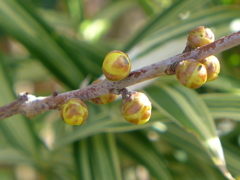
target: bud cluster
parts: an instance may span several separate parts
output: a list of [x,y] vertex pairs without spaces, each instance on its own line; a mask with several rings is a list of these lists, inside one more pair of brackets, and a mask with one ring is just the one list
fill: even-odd
[[[186,87],[188,88],[195,89],[201,87],[204,83],[212,81],[216,79],[217,78],[220,71],[220,65],[219,60],[213,55],[206,58],[198,60],[193,59],[189,59],[181,61],[176,67],[176,76],[180,83]],[[209,28],[202,26],[200,26],[190,31],[188,36],[187,39],[187,43],[186,47],[184,51],[185,52],[201,47],[210,43],[214,41],[214,33]]]
[[[151,103],[145,94],[140,92],[130,92],[125,89],[125,95],[122,94],[123,99],[122,110],[122,114],[125,120],[131,123],[136,124],[143,124],[147,122],[150,118],[151,114]],[[108,53],[105,58],[102,67],[103,72],[106,78],[111,81],[119,81],[127,77],[131,70],[131,62],[127,54],[120,51],[115,50]],[[81,100],[77,98],[73,98],[63,105],[60,110],[60,114],[64,122],[70,125],[82,125],[86,120],[88,116],[88,110],[86,104]],[[116,94],[105,94],[90,100],[92,103],[100,105],[109,103],[115,100],[117,96]],[[91,83],[94,84],[101,82],[103,80],[99,79]]]

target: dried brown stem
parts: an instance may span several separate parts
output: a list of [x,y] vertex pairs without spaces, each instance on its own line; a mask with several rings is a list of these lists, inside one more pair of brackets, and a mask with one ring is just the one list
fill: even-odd
[[32,118],[41,113],[43,113],[49,110],[56,110],[58,109],[71,98],[79,98],[84,101],[90,99],[106,94],[110,93],[119,94],[119,91],[126,87],[154,78],[162,76],[166,74],[171,74],[171,65],[182,60],[191,58],[196,59],[202,59],[209,56],[220,52],[240,44],[240,31],[238,31],[215,41],[207,45],[197,49],[181,54],[174,56],[162,61],[144,67],[131,72],[128,77],[122,80],[113,82],[106,79],[96,84],[90,85],[84,88],[60,94],[54,91],[53,95],[46,97],[36,97],[32,95],[27,95],[27,99],[21,100],[21,98],[5,106],[0,108],[0,120],[15,114],[20,113],[28,117],[28,118]]

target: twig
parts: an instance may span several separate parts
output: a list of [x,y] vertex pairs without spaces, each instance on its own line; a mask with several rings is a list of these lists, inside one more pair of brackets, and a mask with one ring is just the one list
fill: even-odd
[[19,99],[7,105],[0,108],[0,120],[18,113],[22,114],[28,117],[28,118],[32,118],[41,113],[43,113],[49,110],[57,110],[65,103],[72,98],[79,98],[84,101],[106,94],[110,93],[119,94],[120,90],[126,87],[154,78],[162,76],[166,74],[171,74],[171,69],[173,64],[182,60],[191,58],[196,59],[201,59],[228,49],[237,45],[240,44],[240,31],[238,31],[215,41],[205,46],[199,48],[192,51],[177,55],[161,61],[144,67],[131,72],[128,77],[122,80],[113,82],[106,79],[96,84],[90,85],[84,88],[59,94],[55,91],[52,96],[44,97],[36,97],[32,95],[27,95],[28,101]]
[[28,99],[27,95],[29,94],[27,93],[24,94],[19,96],[19,98],[13,102],[7,105],[0,108],[0,119],[3,119],[11,116],[15,114],[19,113],[19,109],[20,109],[22,104],[26,102]]

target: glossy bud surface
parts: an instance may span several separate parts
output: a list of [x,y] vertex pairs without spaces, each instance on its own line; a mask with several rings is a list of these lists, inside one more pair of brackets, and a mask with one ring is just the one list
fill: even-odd
[[108,80],[113,81],[118,81],[128,76],[128,75],[131,70],[131,63],[129,58],[127,54],[123,52],[115,50],[110,52],[106,55],[106,56],[103,63],[102,68],[104,74]]
[[215,37],[214,39],[214,34],[211,30],[211,29],[208,28],[203,26],[200,26],[190,31],[187,40],[188,38],[188,42],[191,48],[194,49],[208,44],[214,41]]
[[215,80],[217,78],[220,71],[220,64],[218,58],[212,55],[213,56],[210,56],[201,60],[202,61],[198,61],[200,62],[206,67],[207,73],[207,82],[209,82]]
[[204,84],[206,82],[207,78],[207,71],[204,65],[201,63],[193,59],[189,59],[180,62],[176,69],[176,76],[180,83],[186,87],[189,88],[194,89],[198,88]]
[[81,100],[77,98],[72,98],[65,104],[63,104],[60,110],[60,115],[64,122],[70,125],[82,125],[86,120],[88,116],[88,110],[86,104]]
[[132,94],[127,98],[123,99],[122,110],[122,112],[124,119],[131,123],[136,124],[143,124],[147,122],[150,119],[151,115],[151,110],[152,108],[151,103],[148,98],[144,93],[138,92],[136,92]]

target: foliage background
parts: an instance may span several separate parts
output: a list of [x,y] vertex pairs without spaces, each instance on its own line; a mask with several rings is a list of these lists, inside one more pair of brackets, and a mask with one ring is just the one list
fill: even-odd
[[[98,106],[87,102],[90,116],[85,124],[79,127],[72,127],[64,124],[60,118],[58,111],[53,111],[42,114],[30,120],[20,115],[16,115],[0,122],[0,179],[40,180],[51,179],[74,180],[74,179],[145,180],[149,179],[166,180],[225,180],[226,169],[220,170],[224,165],[224,159],[221,155],[223,149],[228,170],[236,179],[240,179],[240,126],[239,122],[240,92],[239,74],[240,60],[239,46],[229,50],[217,55],[221,62],[221,74],[216,81],[208,83],[197,90],[190,90],[183,87],[177,82],[174,76],[164,76],[153,81],[135,86],[131,89],[144,91],[152,101],[153,106],[152,119],[144,125],[133,125],[125,122],[121,115],[121,99],[109,105]],[[101,66],[105,55],[111,50],[117,49],[128,53],[132,61],[134,69],[162,60],[182,52],[185,46],[187,33],[192,29],[200,25],[209,26],[214,32],[217,39],[240,29],[240,2],[236,0],[205,0],[199,1],[187,0],[183,1],[171,0],[84,0],[0,0],[0,85],[0,107],[16,99],[18,93],[26,91],[37,96],[48,96],[56,89],[61,93],[87,85],[102,75]]]

